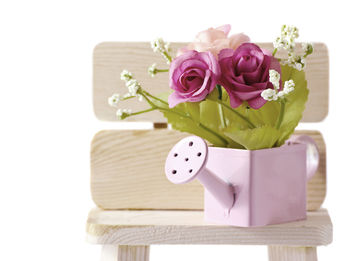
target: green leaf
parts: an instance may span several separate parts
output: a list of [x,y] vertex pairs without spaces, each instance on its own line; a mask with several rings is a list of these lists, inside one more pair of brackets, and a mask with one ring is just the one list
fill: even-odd
[[[205,128],[209,126],[202,126],[203,123],[200,124],[200,108],[199,110],[200,103],[181,103],[176,106],[170,111],[161,111],[168,121],[168,123],[172,125],[173,129],[175,129],[182,132],[186,132],[202,137],[215,146],[222,147],[227,147],[228,142],[225,138],[224,140],[220,138]],[[154,103],[159,107],[170,109],[159,101],[154,100]],[[167,101],[168,94],[164,93],[157,97],[163,100]],[[184,117],[178,114],[181,114],[191,116],[194,120],[187,117]]]
[[281,132],[281,135],[276,145],[277,146],[281,146],[288,139],[295,129],[302,117],[308,97],[309,91],[307,87],[307,82],[305,78],[305,71],[299,71],[286,65],[281,65],[282,73],[282,81],[284,82],[291,79],[295,82],[295,89],[287,96],[287,100],[286,105],[284,117],[280,128]]
[[225,112],[223,107],[215,101],[206,99],[200,103],[200,122],[206,126],[214,130],[221,135],[225,137],[225,139],[229,142],[228,147],[235,148],[243,148],[243,146],[235,142],[229,137],[227,137],[223,131],[226,127],[227,126],[228,126],[226,121],[225,123],[224,117],[226,120],[226,114],[229,113],[233,113],[231,112]]
[[242,130],[236,129],[233,127],[228,128],[225,130],[225,134],[232,139],[237,142],[243,145],[246,149],[251,150],[255,150],[273,147],[280,135],[280,130],[278,130],[274,127],[268,125],[264,125],[253,129],[248,129]]

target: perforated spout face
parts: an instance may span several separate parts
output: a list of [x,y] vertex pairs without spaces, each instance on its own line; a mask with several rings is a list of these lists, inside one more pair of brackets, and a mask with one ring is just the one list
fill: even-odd
[[165,166],[165,172],[168,179],[173,183],[177,184],[181,184],[189,182],[193,180],[196,176],[205,166],[207,158],[208,150],[207,144],[202,138],[195,136],[190,136],[179,141],[171,150],[168,155]]

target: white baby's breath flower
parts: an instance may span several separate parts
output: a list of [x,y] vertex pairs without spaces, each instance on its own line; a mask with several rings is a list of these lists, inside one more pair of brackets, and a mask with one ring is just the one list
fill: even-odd
[[123,119],[130,115],[132,112],[132,110],[130,109],[119,109],[116,111],[116,115],[118,119]]
[[277,93],[278,98],[283,98],[287,95],[293,91],[294,91],[295,87],[295,84],[293,80],[287,80],[289,81],[285,81],[283,90]]
[[162,38],[156,38],[155,40],[151,41],[151,48],[152,48],[154,52],[158,52],[162,53],[166,51],[169,46],[167,43],[166,44]]
[[261,93],[261,97],[266,100],[269,101],[274,101],[278,99],[278,97],[275,89],[272,89],[268,88],[270,89],[266,89]]
[[108,98],[108,102],[110,106],[114,107],[118,107],[117,106],[120,100],[120,94],[113,94],[112,96]]
[[283,89],[282,91],[280,91],[277,93],[277,97],[280,98],[284,98],[284,97],[286,94]]
[[295,63],[293,67],[299,71],[302,71],[303,68],[303,64],[299,63]]
[[288,37],[292,39],[295,39],[299,37],[299,31],[297,27],[290,25],[283,25],[281,31],[281,35],[285,35],[283,36]]
[[276,39],[273,43],[275,49],[284,49],[288,51],[289,52],[293,52],[295,47],[295,39],[299,37],[299,32],[297,27],[293,26],[291,26],[283,25],[281,29],[281,35],[278,37]]
[[151,47],[155,53],[156,52],[157,52],[161,54],[166,60],[168,64],[170,63],[172,59],[168,52],[169,52],[170,48],[170,43],[167,42],[166,44],[162,38],[158,38],[152,41],[151,42]]
[[126,85],[131,96],[136,96],[137,93],[140,87],[140,85],[137,80],[133,79],[132,79],[128,81],[127,80]]
[[284,87],[283,91],[287,94],[293,91],[295,87],[295,84],[293,80],[287,80],[289,81],[285,81],[284,86]]
[[148,72],[151,77],[154,77],[157,72],[156,65],[157,67],[156,63],[154,63],[148,68]]
[[121,80],[126,81],[130,81],[128,80],[132,79],[132,74],[128,71],[124,69],[121,73]]
[[171,50],[170,46],[170,42],[166,42],[164,46],[165,50],[168,52],[172,51]]
[[270,71],[269,69],[269,80],[273,85],[276,91],[277,90],[278,90],[280,86],[278,85],[280,85],[279,80],[280,82],[280,74],[275,70],[271,69]]

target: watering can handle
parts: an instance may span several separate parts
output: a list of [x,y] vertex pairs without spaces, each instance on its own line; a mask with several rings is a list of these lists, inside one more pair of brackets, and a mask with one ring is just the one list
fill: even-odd
[[306,149],[307,163],[307,167],[306,172],[307,176],[307,180],[311,179],[315,174],[317,171],[319,164],[319,152],[318,147],[315,141],[310,136],[304,135],[294,135],[287,141],[290,142],[304,144],[308,147]]

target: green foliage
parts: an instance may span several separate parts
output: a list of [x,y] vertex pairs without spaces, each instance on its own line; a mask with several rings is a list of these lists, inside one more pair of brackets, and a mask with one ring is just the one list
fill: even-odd
[[[183,103],[170,110],[164,103],[154,100],[155,105],[165,109],[162,112],[174,129],[184,132],[192,133],[201,137],[207,140],[215,146],[237,148],[242,148],[254,150],[281,146],[285,141],[291,135],[301,119],[308,96],[308,91],[304,73],[286,65],[282,65],[282,83],[291,79],[295,82],[295,90],[290,93],[286,98],[286,103],[284,115],[282,122],[278,129],[276,125],[281,112],[281,105],[280,101],[273,101],[267,102],[264,106],[257,110],[248,107],[247,104],[242,104],[239,108],[231,109],[228,95],[224,88],[216,88],[203,102],[189,103]],[[163,94],[158,97],[167,102],[168,94]],[[223,104],[218,104],[219,98]],[[246,120],[247,118],[254,126],[254,127]]]
[[292,79],[295,84],[295,90],[290,93],[287,97],[286,107],[284,117],[280,128],[281,132],[281,135],[276,146],[281,146],[290,136],[294,131],[296,127],[301,119],[308,97],[309,91],[307,87],[307,82],[305,78],[305,71],[299,71],[288,66],[281,66],[282,70],[281,74],[283,82]]
[[240,144],[244,146],[245,149],[251,150],[255,150],[260,149],[269,148],[273,147],[276,142],[279,138],[280,134],[280,130],[278,130],[274,127],[267,125],[262,126],[252,129],[238,130],[233,127],[227,128],[225,134]]
[[[209,131],[205,128],[201,127],[202,124],[200,120],[200,103],[180,103],[175,108],[170,111],[166,111],[160,110],[167,119],[169,124],[171,124],[173,128],[182,132],[187,132],[201,137],[207,140],[216,146],[222,147],[226,147],[229,142],[228,140],[219,138],[218,136]],[[166,101],[169,94],[163,94],[157,96]],[[154,100],[156,105],[163,108],[168,108],[158,101]]]

